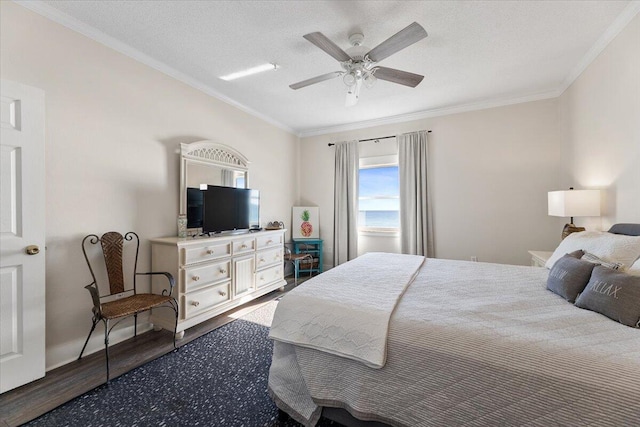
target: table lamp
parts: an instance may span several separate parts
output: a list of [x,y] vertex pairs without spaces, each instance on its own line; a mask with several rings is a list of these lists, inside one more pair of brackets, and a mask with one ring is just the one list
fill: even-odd
[[600,190],[573,190],[572,186],[568,191],[554,191],[548,192],[548,215],[553,216],[570,217],[570,223],[565,225],[562,232],[562,240],[573,232],[584,231],[585,227],[576,227],[573,223],[573,217],[581,217],[600,216]]

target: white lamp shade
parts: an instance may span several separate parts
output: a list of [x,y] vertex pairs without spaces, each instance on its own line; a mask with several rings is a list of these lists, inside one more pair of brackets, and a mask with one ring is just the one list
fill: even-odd
[[548,215],[552,216],[567,217],[581,217],[600,216],[600,190],[569,190],[567,191],[556,191],[548,192]]

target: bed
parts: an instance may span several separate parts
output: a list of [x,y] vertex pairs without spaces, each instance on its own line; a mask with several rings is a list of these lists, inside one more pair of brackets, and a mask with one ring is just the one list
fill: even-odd
[[[280,409],[305,426],[314,426],[322,415],[331,417],[349,415],[350,421],[339,420],[344,423],[366,421],[359,425],[424,426],[640,426],[640,330],[636,327],[625,326],[596,312],[579,308],[547,289],[548,268],[433,259],[423,259],[413,274],[403,273],[408,282],[387,295],[367,276],[359,286],[342,282],[355,273],[376,275],[383,254],[369,254],[320,275],[288,293],[279,303],[271,333],[274,349],[269,378],[269,393]],[[640,225],[613,226],[611,231],[640,236]],[[359,307],[353,308],[353,301],[368,301],[371,295],[373,300],[371,314],[361,313]],[[394,299],[385,329],[380,300]],[[352,312],[367,320],[362,323],[344,316]],[[381,354],[371,350],[370,342],[383,349]],[[379,275],[391,274],[389,268],[383,268]],[[353,288],[354,295],[341,294]],[[332,299],[336,307],[327,309]],[[339,336],[349,336],[347,340],[335,339]]]

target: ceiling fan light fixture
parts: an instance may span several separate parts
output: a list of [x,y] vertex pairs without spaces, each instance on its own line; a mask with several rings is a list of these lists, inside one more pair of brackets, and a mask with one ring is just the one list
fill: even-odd
[[354,106],[358,103],[360,88],[362,84],[362,80],[356,80],[356,84],[347,88],[347,94],[345,102],[345,106],[348,107]]
[[263,72],[271,70],[276,70],[281,67],[275,63],[267,63],[254,67],[237,72],[229,74],[224,76],[220,76],[220,79],[227,81],[235,80],[236,79]]
[[352,87],[356,84],[357,80],[355,73],[352,71],[348,73],[346,73],[343,77],[343,81],[348,87]]
[[373,87],[377,81],[377,79],[374,75],[373,73],[366,73],[363,80],[364,80],[364,84],[367,89],[369,89]]

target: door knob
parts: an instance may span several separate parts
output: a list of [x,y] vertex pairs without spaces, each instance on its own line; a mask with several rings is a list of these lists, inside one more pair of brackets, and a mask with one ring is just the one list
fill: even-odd
[[39,247],[36,245],[30,245],[26,247],[25,251],[27,255],[37,255],[40,251]]

